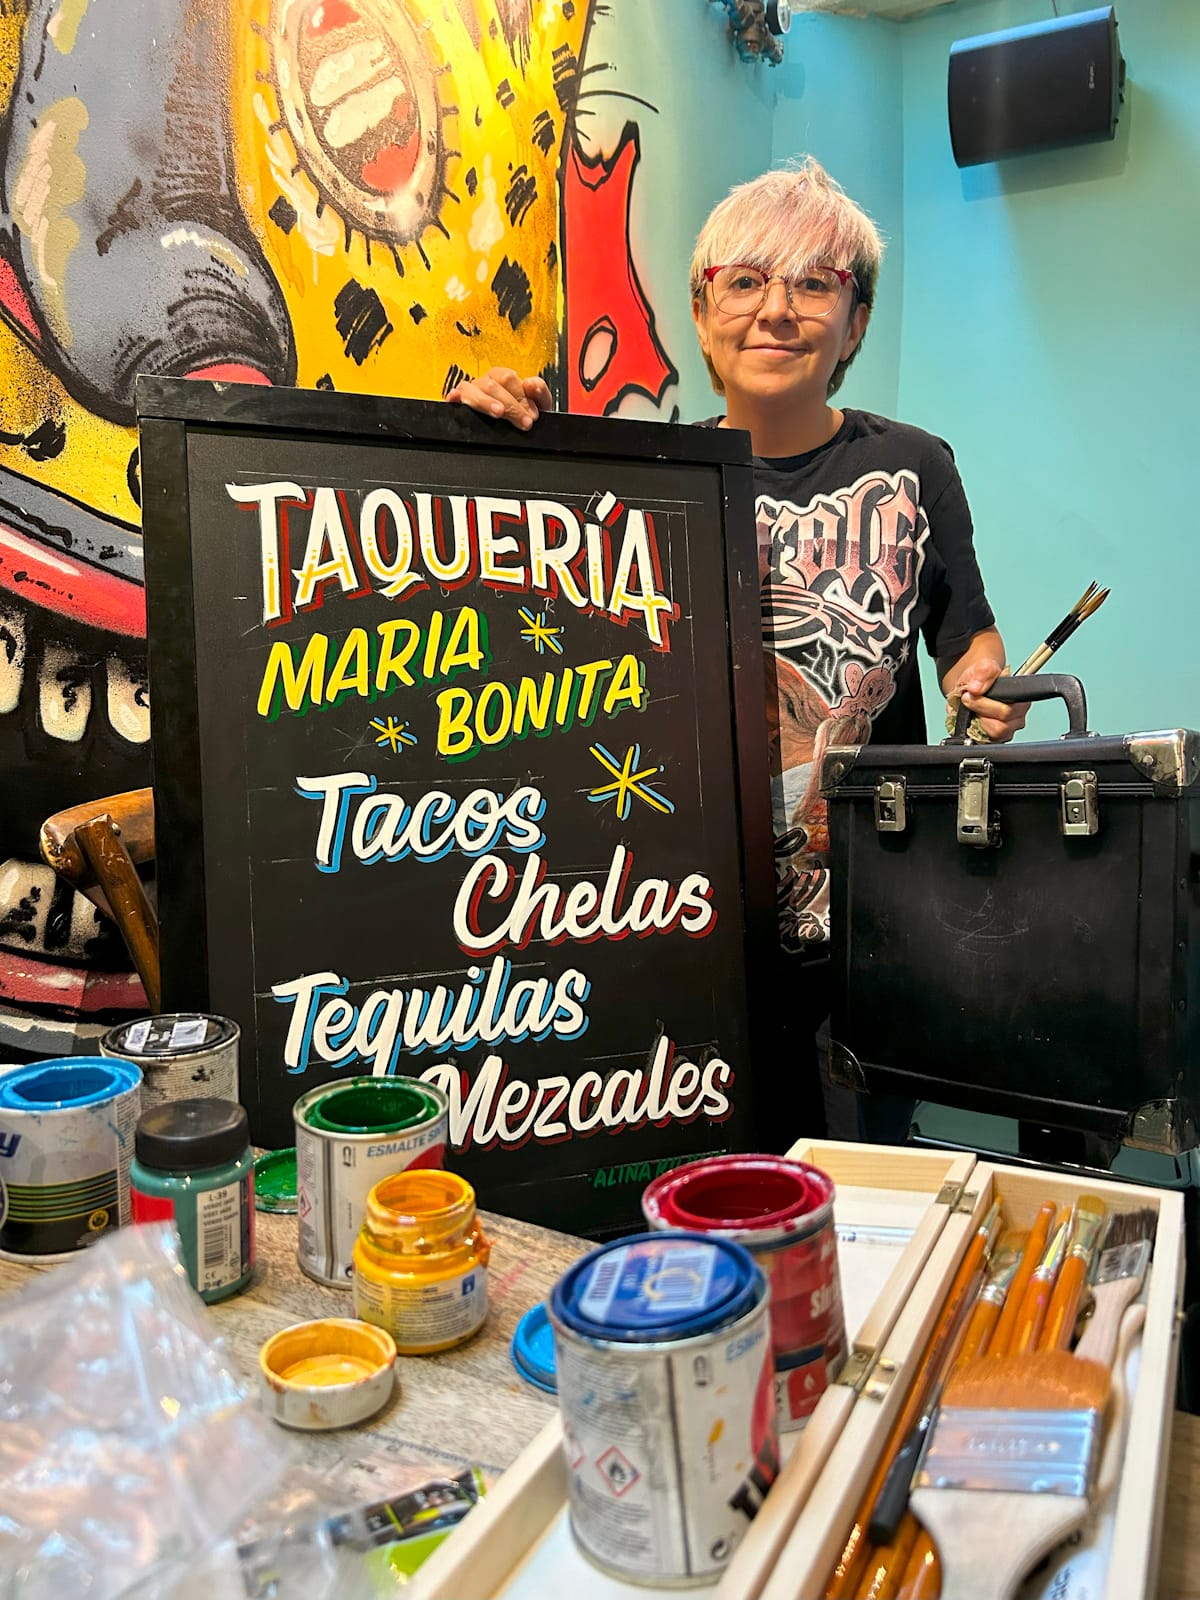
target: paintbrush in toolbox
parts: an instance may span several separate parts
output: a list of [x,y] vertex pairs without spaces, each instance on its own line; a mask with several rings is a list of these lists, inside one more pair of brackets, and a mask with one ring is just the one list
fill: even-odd
[[1157,1212],[1151,1206],[1135,1211],[1114,1214],[1109,1220],[1102,1248],[1093,1268],[1091,1284],[1094,1308],[1075,1350],[1076,1358],[1112,1365],[1117,1346],[1122,1319],[1127,1309],[1140,1294],[1152,1253],[1152,1244],[1157,1222]]
[[968,1363],[987,1353],[1008,1293],[1026,1247],[1027,1233],[1008,1231],[1001,1237],[984,1285],[976,1299],[962,1341],[927,1408],[902,1451],[877,1500],[868,1529],[875,1546],[870,1585],[861,1585],[855,1600],[893,1600],[903,1584],[910,1584],[914,1596],[940,1593],[940,1573],[931,1541],[907,1507],[912,1474],[946,1379]]
[[[944,1385],[949,1376],[985,1352],[994,1331],[1010,1283],[1019,1265],[1027,1235],[1010,1231],[1002,1235],[988,1270],[986,1281],[975,1300],[961,1340],[949,1354],[925,1409],[897,1457],[876,1501],[867,1530],[874,1547],[854,1600],[893,1600],[910,1564],[920,1562],[920,1553],[913,1555],[919,1539],[932,1555],[932,1545],[907,1507],[912,1474]],[[932,1570],[922,1578],[936,1595],[940,1575]]]
[[[992,1312],[993,1329],[984,1351],[989,1358],[1009,1355],[1017,1334],[1029,1287],[1042,1260],[1050,1229],[1059,1211],[1055,1203],[1047,1201],[1040,1206],[1033,1226],[1025,1240],[1019,1263],[997,1312]],[[942,1575],[937,1553],[929,1531],[923,1529],[915,1541],[904,1569],[898,1594],[901,1600],[928,1600],[942,1593]]]
[[1037,1348],[1041,1331],[1055,1287],[1073,1221],[1073,1212],[1068,1208],[1061,1213],[1040,1260],[1030,1277],[1021,1301],[1008,1353],[1017,1354]]
[[[1098,1288],[1095,1313],[1087,1325],[1074,1353],[1077,1358],[1099,1362],[1112,1370],[1103,1451],[1090,1498],[1090,1523],[1093,1527],[1104,1503],[1120,1479],[1128,1406],[1128,1377],[1126,1364],[1145,1317],[1145,1306],[1137,1302],[1152,1252],[1152,1244],[1158,1213],[1150,1207],[1134,1212],[1115,1215],[1110,1219],[1101,1253],[1092,1266],[1090,1278]],[[1090,1591],[1096,1558],[1095,1535],[1085,1523],[1079,1544],[1073,1539],[1065,1550],[1052,1557],[1049,1568],[1039,1575],[1038,1587],[1045,1600],[1066,1588]],[[1042,1337],[1044,1346],[1054,1334],[1049,1315]]]
[[[1011,1385],[1014,1405],[1029,1407],[1035,1384],[1050,1391],[1059,1380],[1069,1385],[1073,1374],[1062,1362],[1075,1362],[1084,1379],[1077,1397],[1084,1403],[1066,1418],[1068,1428],[1062,1430],[1082,1471],[1065,1489],[1084,1487],[1099,1454],[1099,1432],[1108,1395],[1124,1409],[1123,1376],[1113,1371],[1120,1343],[1135,1336],[1137,1308],[1130,1309],[1140,1293],[1151,1257],[1158,1212],[1151,1207],[1109,1217],[1102,1248],[1090,1271],[1095,1308],[1073,1355],[1049,1346],[1049,1338],[1064,1339],[1049,1313],[1042,1331],[1042,1349],[1034,1355],[976,1364],[971,1373],[996,1398],[987,1380],[1010,1363],[1028,1363]],[[995,1540],[995,1529],[955,1545],[956,1530],[930,1510],[930,1494],[944,1493],[943,1511],[954,1497],[993,1499],[984,1489],[921,1490],[912,1498],[917,1514],[933,1534],[938,1552],[919,1542],[911,1554],[901,1594],[907,1600],[921,1600],[940,1592],[950,1600],[998,1600],[1011,1595],[1038,1559],[1079,1526],[1087,1514],[1088,1499],[1053,1489],[1054,1473],[1036,1467],[1027,1478],[1041,1479],[1040,1492],[1022,1495],[1012,1520]],[[1062,1273],[1083,1253],[1090,1232],[1093,1244],[1104,1208],[1099,1198],[1084,1196],[1076,1209],[1076,1239]],[[1053,1412],[1043,1411],[1032,1434],[1017,1427],[1007,1446],[1021,1455],[1063,1443],[1045,1428]],[[946,1385],[946,1406],[980,1398],[966,1386]],[[970,1454],[977,1459],[985,1439],[982,1431],[970,1438]],[[1061,1313],[1068,1340],[1075,1313]],[[919,1482],[923,1482],[936,1440],[932,1440]],[[940,1470],[951,1476],[954,1469],[944,1459]],[[1118,1428],[1122,1420],[1113,1414],[1109,1426]],[[966,1463],[973,1483],[981,1476]],[[1007,1492],[996,1499],[1018,1499]],[[880,1589],[879,1600],[893,1591]],[[1100,1483],[1099,1494],[1112,1486]]]
[[1111,1379],[1108,1366],[1061,1351],[1036,1350],[974,1362],[949,1382],[918,1469],[910,1504],[933,1540],[942,1572],[943,1593],[951,1600],[1009,1600],[1033,1566],[1084,1521]]
[[1012,1281],[988,1348],[989,1355],[1007,1355],[1015,1334],[1026,1291],[1034,1271],[1040,1263],[1058,1209],[1054,1202],[1048,1201],[1040,1206],[1027,1238],[1020,1262]]
[[957,1349],[950,1352],[922,1413],[895,1459],[874,1505],[868,1525],[868,1535],[877,1548],[881,1566],[884,1548],[889,1550],[896,1538],[907,1507],[912,1476],[940,1397],[942,1387],[953,1374],[985,1352],[1000,1315],[1008,1290],[1020,1263],[1027,1235],[1009,1232],[1002,1237],[989,1266],[986,1280],[976,1299]]
[[1104,1202],[1096,1196],[1084,1195],[1079,1199],[1073,1215],[1072,1230],[1066,1258],[1055,1285],[1038,1342],[1040,1348],[1070,1348],[1082,1293],[1091,1270],[1107,1209]]
[[[856,1600],[885,1600],[893,1594],[919,1530],[912,1518],[901,1520],[913,1467],[924,1435],[922,1427],[936,1408],[937,1397],[948,1372],[954,1369],[972,1335],[979,1288],[1000,1226],[1000,1205],[995,1202],[971,1241],[940,1318],[938,1333],[944,1329],[947,1337],[931,1337],[909,1395],[909,1407],[923,1396],[922,1414],[893,1459],[873,1508],[868,1532],[844,1578],[848,1584],[857,1573],[857,1587],[841,1589]],[[898,1484],[903,1497],[895,1510],[899,1529],[889,1527],[880,1536],[872,1529],[886,1496],[896,1497]],[[889,1439],[881,1464],[893,1446],[894,1435]],[[967,1287],[961,1301],[956,1291],[965,1283]]]
[[826,1600],[844,1600],[854,1594],[869,1554],[866,1524],[897,1449],[901,1447],[922,1410],[943,1359],[963,1327],[967,1307],[972,1303],[999,1227],[1000,1207],[996,1202],[972,1236],[941,1309],[903,1407],[886,1440],[879,1459],[869,1481],[853,1527],[825,1591]]

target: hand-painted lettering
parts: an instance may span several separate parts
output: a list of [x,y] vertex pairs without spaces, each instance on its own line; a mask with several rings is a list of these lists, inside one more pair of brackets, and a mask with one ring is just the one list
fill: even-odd
[[[600,529],[573,506],[539,497],[526,500],[485,495],[402,493],[382,485],[369,488],[355,509],[347,492],[323,485],[305,489],[289,480],[224,486],[234,504],[258,512],[263,622],[273,624],[320,605],[328,592],[356,597],[376,591],[398,600],[437,585],[450,589],[477,580],[494,589],[560,596],[577,611],[605,613],[622,625],[638,617],[655,649],[669,649],[669,626],[680,610],[665,591],[653,514],[642,508],[625,506]],[[301,558],[293,568],[288,553],[293,547]]]

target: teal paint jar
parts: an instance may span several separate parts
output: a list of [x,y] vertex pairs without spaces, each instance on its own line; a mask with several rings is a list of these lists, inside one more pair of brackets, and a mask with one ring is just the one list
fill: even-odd
[[180,1237],[182,1259],[191,1284],[208,1304],[241,1291],[251,1280],[255,1257],[254,1222],[254,1161],[245,1109],[233,1102],[210,1098],[170,1101],[148,1109],[138,1121],[130,1176],[133,1223],[173,1221]]

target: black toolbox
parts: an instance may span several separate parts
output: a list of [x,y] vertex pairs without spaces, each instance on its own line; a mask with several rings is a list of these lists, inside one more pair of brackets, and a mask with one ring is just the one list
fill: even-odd
[[939,746],[830,747],[820,775],[830,817],[832,982],[829,1068],[834,1081],[861,1091],[890,1092],[1086,1135],[1088,1165],[1108,1166],[1121,1145],[1173,1155],[1195,1148],[1200,1114],[1200,944],[1194,936],[1200,908],[1200,734],[1182,729],[1105,737],[1087,733],[1083,689],[1073,677],[1002,679],[995,692],[1010,700],[1063,698],[1070,729],[1061,739],[1000,745],[968,744],[961,715],[958,736]]

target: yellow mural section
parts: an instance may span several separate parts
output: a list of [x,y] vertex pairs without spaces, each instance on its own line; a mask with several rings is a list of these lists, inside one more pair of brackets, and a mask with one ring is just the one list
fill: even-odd
[[[298,382],[307,387],[328,376],[335,389],[380,388],[417,397],[438,397],[452,369],[473,375],[498,362],[535,372],[554,359],[562,304],[557,179],[565,120],[560,100],[572,97],[589,6],[533,0],[527,33],[508,43],[495,0],[355,0],[364,23],[352,52],[321,51],[302,34],[313,13],[301,5],[277,5],[275,27],[265,0],[247,6],[249,49],[241,54],[233,89],[235,144],[244,199],[286,298],[297,334]],[[338,301],[350,280],[377,295],[389,332],[361,359],[347,352]],[[401,144],[395,169],[376,171],[356,157],[354,135],[362,125],[365,146],[388,116],[409,136],[416,158]],[[281,195],[285,206],[286,231],[268,216]]]
[[[58,378],[46,366],[32,341],[24,339],[10,324],[0,319],[0,393],[3,403],[3,433],[20,437],[50,421],[64,429],[65,441],[61,454],[34,465],[21,443],[0,442],[0,464],[73,498],[83,500],[102,513],[136,523],[141,517],[129,483],[130,458],[136,443],[136,431],[97,418],[69,395]],[[20,7],[0,8],[0,108],[7,110],[20,60],[25,19]]]
[[[498,361],[537,372],[556,360],[562,311],[559,167],[592,0],[288,0],[233,0],[217,8],[227,21],[229,124],[239,204],[281,290],[291,324],[298,385],[435,398],[459,375],[479,373]],[[50,422],[66,436],[59,454],[37,461],[22,443],[0,443],[0,465],[123,522],[137,525],[136,430],[97,415],[71,396],[29,335],[9,320],[0,321],[0,374],[6,434],[20,436]],[[0,8],[0,94],[6,107],[18,69],[25,21],[18,8]],[[114,71],[121,71],[120,46],[114,42]]]

